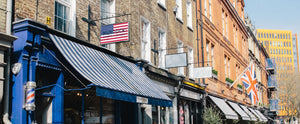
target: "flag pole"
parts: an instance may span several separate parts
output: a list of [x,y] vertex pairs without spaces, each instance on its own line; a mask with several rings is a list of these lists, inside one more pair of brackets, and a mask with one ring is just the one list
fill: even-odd
[[236,79],[230,86],[230,89],[240,78],[247,70],[253,63],[252,60],[250,63],[245,69]]

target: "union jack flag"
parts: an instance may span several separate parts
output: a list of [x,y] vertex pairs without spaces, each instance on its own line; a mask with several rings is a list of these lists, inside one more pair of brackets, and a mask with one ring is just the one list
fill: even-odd
[[254,106],[259,99],[258,98],[257,92],[258,90],[257,86],[257,82],[254,66],[254,64],[251,64],[250,66],[241,78],[242,81],[248,94],[251,101]]

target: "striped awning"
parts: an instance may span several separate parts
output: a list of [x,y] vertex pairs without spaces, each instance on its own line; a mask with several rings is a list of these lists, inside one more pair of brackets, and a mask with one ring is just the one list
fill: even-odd
[[218,107],[223,113],[225,115],[226,119],[231,119],[238,120],[238,116],[230,107],[229,105],[228,107],[228,103],[227,105],[224,99],[222,99],[212,96],[209,95],[209,97]]
[[228,101],[228,104],[241,116],[242,120],[251,120],[249,116],[239,107],[237,103],[232,102]]
[[259,110],[255,110],[255,113],[256,111],[258,115],[259,115],[263,122],[267,122],[268,120]]
[[168,96],[166,96],[160,88],[155,84],[133,63],[109,54],[100,51],[82,44],[62,38],[58,36],[50,34],[51,39],[57,48],[70,65],[76,70],[78,74],[79,74],[92,83],[92,85],[96,86],[96,94],[99,96],[119,100],[137,103],[145,103],[154,105],[167,106],[172,106],[172,103]]
[[259,117],[259,121],[266,122],[268,120],[264,118],[264,115],[263,117],[260,115],[258,114],[261,113],[256,110],[249,107],[249,109],[258,119]]
[[257,121],[257,118],[249,111],[248,107],[244,106],[245,105],[240,105],[243,110],[249,115],[252,121]]

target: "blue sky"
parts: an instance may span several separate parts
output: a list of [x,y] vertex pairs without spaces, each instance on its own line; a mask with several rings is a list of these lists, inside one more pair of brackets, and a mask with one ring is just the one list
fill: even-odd
[[[300,36],[300,0],[244,0],[245,4],[245,13],[247,13],[251,19],[257,29],[270,29],[287,30],[291,30],[293,34],[297,33],[298,35],[298,49],[299,47],[300,48],[299,34]],[[299,49],[299,53],[300,53],[300,49]]]

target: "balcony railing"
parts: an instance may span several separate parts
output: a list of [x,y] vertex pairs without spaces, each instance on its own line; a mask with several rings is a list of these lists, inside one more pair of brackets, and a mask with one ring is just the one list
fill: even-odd
[[275,111],[278,112],[278,104],[279,100],[277,99],[270,99],[270,111],[274,111],[273,112]]
[[277,83],[276,76],[275,75],[271,75],[270,77],[269,75],[268,82],[268,88],[271,89],[277,89]]
[[268,58],[266,60],[266,70],[270,72],[271,74],[275,74],[275,69],[276,65],[274,61],[272,59]]

